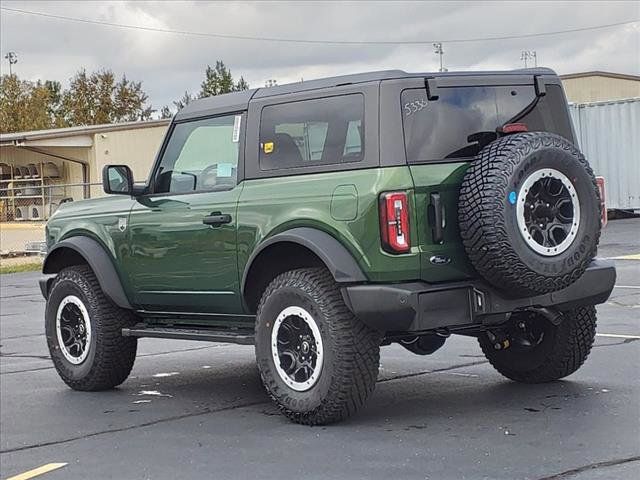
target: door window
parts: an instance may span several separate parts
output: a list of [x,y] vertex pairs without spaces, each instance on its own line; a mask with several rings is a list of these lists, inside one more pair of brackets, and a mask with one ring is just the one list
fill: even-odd
[[362,160],[364,152],[363,126],[364,122],[364,97],[360,93],[340,96],[294,102],[267,106],[262,110],[260,129],[260,170],[269,170],[296,167],[336,164],[347,162],[357,162]]
[[229,190],[236,185],[239,148],[239,132],[242,115],[229,115],[227,116],[203,119],[176,124],[169,140],[157,173],[155,193],[176,193]]

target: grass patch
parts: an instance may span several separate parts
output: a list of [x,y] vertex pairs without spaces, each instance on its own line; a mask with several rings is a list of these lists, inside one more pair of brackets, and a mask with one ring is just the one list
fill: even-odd
[[20,263],[18,264],[0,265],[0,274],[6,274],[23,272],[38,271],[42,268],[42,262],[32,261],[34,262]]

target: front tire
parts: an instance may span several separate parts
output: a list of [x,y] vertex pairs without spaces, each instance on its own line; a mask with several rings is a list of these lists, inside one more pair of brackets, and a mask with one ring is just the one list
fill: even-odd
[[133,313],[115,306],[103,293],[93,271],[86,265],[68,267],[60,272],[53,282],[47,302],[45,316],[45,330],[50,354],[57,372],[65,383],[74,390],[87,391],[97,391],[113,388],[126,380],[134,364],[137,347],[137,339],[132,337],[123,337],[121,333],[123,327],[131,326],[136,321]]
[[374,389],[378,372],[381,334],[361,323],[346,306],[338,288],[329,272],[323,268],[305,268],[286,272],[276,277],[266,289],[258,306],[255,336],[255,347],[257,363],[264,386],[283,414],[296,423],[318,425],[339,421],[355,413],[365,402]]
[[513,315],[508,324],[503,327],[498,334],[498,338],[490,332],[481,334],[478,340],[484,354],[494,368],[505,377],[518,382],[527,383],[546,383],[563,378],[577,371],[588,357],[595,339],[596,327],[596,312],[594,306],[586,306],[563,312],[560,325],[553,325],[540,314],[529,312],[521,312]]

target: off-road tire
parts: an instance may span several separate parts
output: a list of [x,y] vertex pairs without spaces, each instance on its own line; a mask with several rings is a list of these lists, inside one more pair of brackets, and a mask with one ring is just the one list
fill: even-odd
[[[325,268],[307,268],[288,271],[276,277],[265,290],[259,303],[255,331],[255,344],[256,358],[262,381],[267,391],[282,413],[294,422],[309,425],[321,425],[343,420],[356,412],[365,402],[374,389],[378,373],[381,335],[358,320],[344,303],[341,293],[330,273]],[[275,367],[271,342],[274,323],[279,313],[289,306],[302,307],[311,314],[319,329],[323,344],[324,362],[319,378],[309,390],[300,392],[290,388],[281,378]]]
[[[132,337],[123,337],[121,333],[122,328],[131,326],[137,321],[133,313],[116,306],[105,296],[91,268],[85,264],[63,269],[52,282],[47,302],[45,316],[45,327],[48,346],[55,367],[62,380],[74,390],[87,391],[97,391],[110,389],[124,382],[130,373],[136,357],[137,339]],[[83,362],[77,365],[68,361],[61,352],[56,331],[56,316],[59,304],[68,295],[76,296],[82,301],[88,313],[92,331],[92,336],[87,356]]]
[[479,336],[478,340],[484,354],[494,368],[504,376],[514,381],[525,383],[542,383],[554,381],[565,377],[577,371],[585,361],[589,354],[595,338],[596,328],[596,312],[594,306],[587,306],[564,312],[561,323],[556,326],[549,325],[549,329],[541,344],[531,351],[526,352],[517,350],[514,346],[497,351],[485,333]]
[[[546,132],[513,134],[499,139],[486,146],[469,167],[462,182],[459,199],[458,217],[461,235],[466,252],[476,271],[494,286],[513,296],[528,296],[546,293],[566,288],[580,277],[595,256],[600,234],[600,206],[599,193],[593,172],[582,154],[570,141],[558,135]],[[545,168],[558,170],[572,182],[580,205],[580,223],[574,238],[566,251],[554,256],[544,256],[532,250],[525,240],[517,223],[516,213],[517,207],[513,202],[528,175]]]

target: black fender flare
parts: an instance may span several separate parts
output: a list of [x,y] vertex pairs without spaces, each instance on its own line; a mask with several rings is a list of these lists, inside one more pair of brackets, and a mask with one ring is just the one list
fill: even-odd
[[[73,236],[58,243],[50,250],[45,258],[42,270],[44,274],[55,274],[68,265],[58,260],[62,248],[74,250],[83,258],[93,271],[105,295],[114,303],[121,308],[132,309],[131,305],[122,285],[121,280],[110,256],[106,250],[98,241],[86,236]],[[40,285],[44,295],[48,298],[49,282],[53,279],[44,277],[44,285]]]
[[304,227],[298,227],[275,235],[262,242],[252,253],[245,266],[241,283],[243,296],[251,267],[262,251],[272,245],[284,242],[295,243],[307,248],[319,257],[331,273],[337,283],[359,283],[366,282],[367,278],[352,255],[337,239],[325,232],[314,228]]

